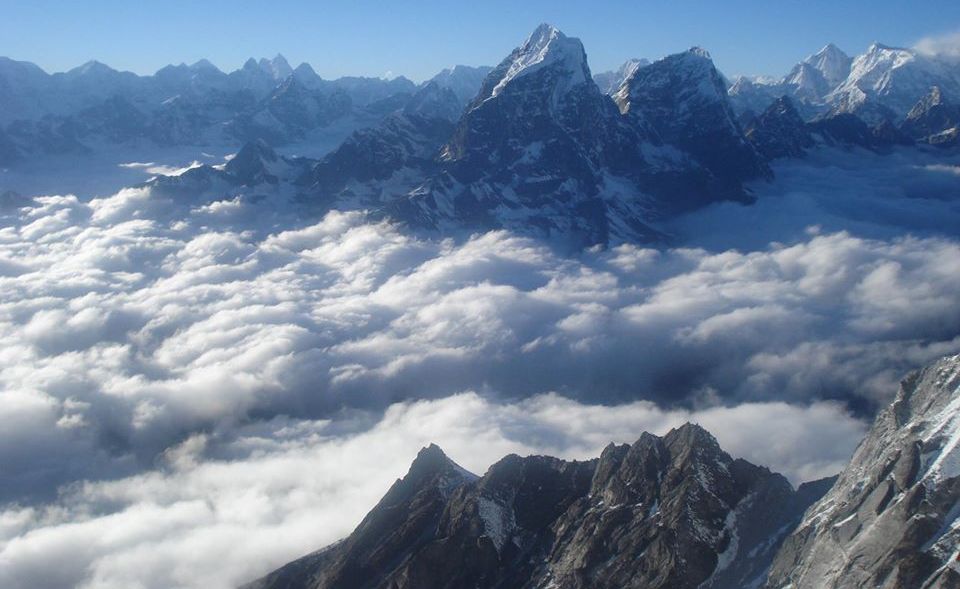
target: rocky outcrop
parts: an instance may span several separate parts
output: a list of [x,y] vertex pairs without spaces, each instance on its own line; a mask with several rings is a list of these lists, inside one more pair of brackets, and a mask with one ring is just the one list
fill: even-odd
[[709,173],[710,192],[712,197],[739,198],[743,181],[770,175],[769,169],[743,134],[728,100],[725,83],[706,51],[698,47],[686,52],[669,56],[645,67],[636,69],[613,97],[620,110],[642,136],[651,135],[659,141],[689,155],[694,162]]
[[799,527],[784,544],[774,562],[766,586],[770,589],[852,589],[881,587],[887,589],[946,588],[960,587],[960,444],[960,356],[953,355],[909,376],[903,381],[894,403],[878,415],[874,425],[831,490],[807,512]]
[[814,146],[815,142],[807,125],[801,118],[790,99],[784,96],[778,99],[765,111],[746,125],[745,135],[763,157],[769,160],[787,157],[802,157],[808,149]]
[[777,547],[807,507],[826,490],[824,482],[794,490],[782,476],[725,454],[711,435],[697,425],[688,424],[661,437],[645,434],[633,445],[609,445],[598,459],[582,462],[538,456],[507,456],[478,479],[464,472],[433,446],[422,451],[406,477],[396,483],[347,540],[298,560],[247,586],[251,589],[292,588],[368,588],[419,589],[468,587],[481,588],[507,587],[572,589],[601,588],[740,588],[761,583]]
[[315,196],[311,200],[316,206],[350,208],[376,208],[410,189],[438,168],[435,160],[441,146],[453,130],[453,123],[443,118],[422,116],[418,114],[397,114],[389,117],[376,127],[355,132],[335,150],[315,165],[307,181],[309,193],[321,196],[322,203]]

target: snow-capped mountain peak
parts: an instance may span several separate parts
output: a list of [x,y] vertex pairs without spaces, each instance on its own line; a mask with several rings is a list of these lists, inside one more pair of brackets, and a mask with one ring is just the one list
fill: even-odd
[[513,81],[546,68],[562,69],[566,74],[563,80],[563,91],[591,79],[585,51],[579,39],[568,37],[551,25],[544,23],[537,27],[527,40],[506,59],[495,71],[500,77],[498,82],[491,90],[488,98],[496,97]]
[[960,77],[954,67],[935,58],[918,54],[915,50],[873,43],[865,53],[854,58],[848,78],[827,96],[828,102],[839,105],[847,112],[853,112],[867,102],[875,102],[892,109],[901,116],[909,111],[919,98],[925,95],[932,86],[940,86],[948,96],[960,91]]
[[821,73],[829,85],[833,87],[839,84],[849,75],[852,61],[852,58],[842,51],[835,44],[829,43],[818,52],[806,58],[803,63],[808,64]]

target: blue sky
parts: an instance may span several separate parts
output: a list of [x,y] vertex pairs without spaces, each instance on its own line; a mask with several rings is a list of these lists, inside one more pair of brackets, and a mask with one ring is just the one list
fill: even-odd
[[698,44],[708,49],[725,74],[781,74],[802,57],[831,41],[853,55],[873,41],[910,46],[923,37],[950,34],[960,30],[960,2],[955,0],[893,1],[808,0],[728,1],[641,1],[487,0],[468,3],[432,0],[413,2],[295,0],[266,2],[224,1],[93,1],[87,2],[0,0],[0,55],[32,61],[50,71],[61,71],[95,58],[119,69],[149,74],[167,63],[192,62],[205,56],[224,70],[236,69],[248,57],[283,53],[295,67],[300,61],[309,61],[322,76],[403,74],[418,81],[451,64],[495,64],[543,20],[584,41],[593,71],[609,70],[629,57],[657,57]]

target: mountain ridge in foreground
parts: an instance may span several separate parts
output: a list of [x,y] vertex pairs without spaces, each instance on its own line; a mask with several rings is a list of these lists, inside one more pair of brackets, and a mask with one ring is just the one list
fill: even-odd
[[829,480],[806,484],[795,491],[783,476],[728,455],[705,429],[688,423],[660,437],[645,433],[633,445],[609,445],[598,458],[586,461],[567,461],[545,456],[506,456],[480,478],[463,470],[434,445],[422,449],[405,477],[399,479],[346,540],[286,565],[247,588],[425,587],[732,587],[761,581],[776,549],[810,504],[827,490]]
[[951,588],[960,586],[957,558],[960,530],[960,355],[943,359],[905,378],[894,403],[881,413],[845,470],[837,477],[806,483],[794,489],[783,476],[727,454],[704,428],[688,423],[660,437],[645,432],[633,445],[609,445],[596,460],[569,461],[543,456],[506,456],[479,478],[459,467],[435,445],[422,449],[405,477],[398,480],[349,537],[329,547],[292,562],[248,585],[245,589],[273,589],[513,587],[534,588],[744,588]]

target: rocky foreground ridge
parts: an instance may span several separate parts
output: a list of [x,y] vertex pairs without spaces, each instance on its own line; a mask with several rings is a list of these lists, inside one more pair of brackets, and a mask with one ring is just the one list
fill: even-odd
[[960,587],[957,558],[960,541],[960,356],[953,355],[905,378],[894,403],[882,412],[840,477],[805,483],[795,490],[783,476],[727,454],[705,429],[689,423],[660,437],[645,433],[632,445],[609,445],[597,460],[568,461],[542,456],[507,456],[479,477],[462,469],[434,445],[422,449],[405,477],[397,481],[348,538],[295,561],[248,585],[246,589],[421,588],[726,588],[765,587],[772,589],[885,587],[891,589]]

